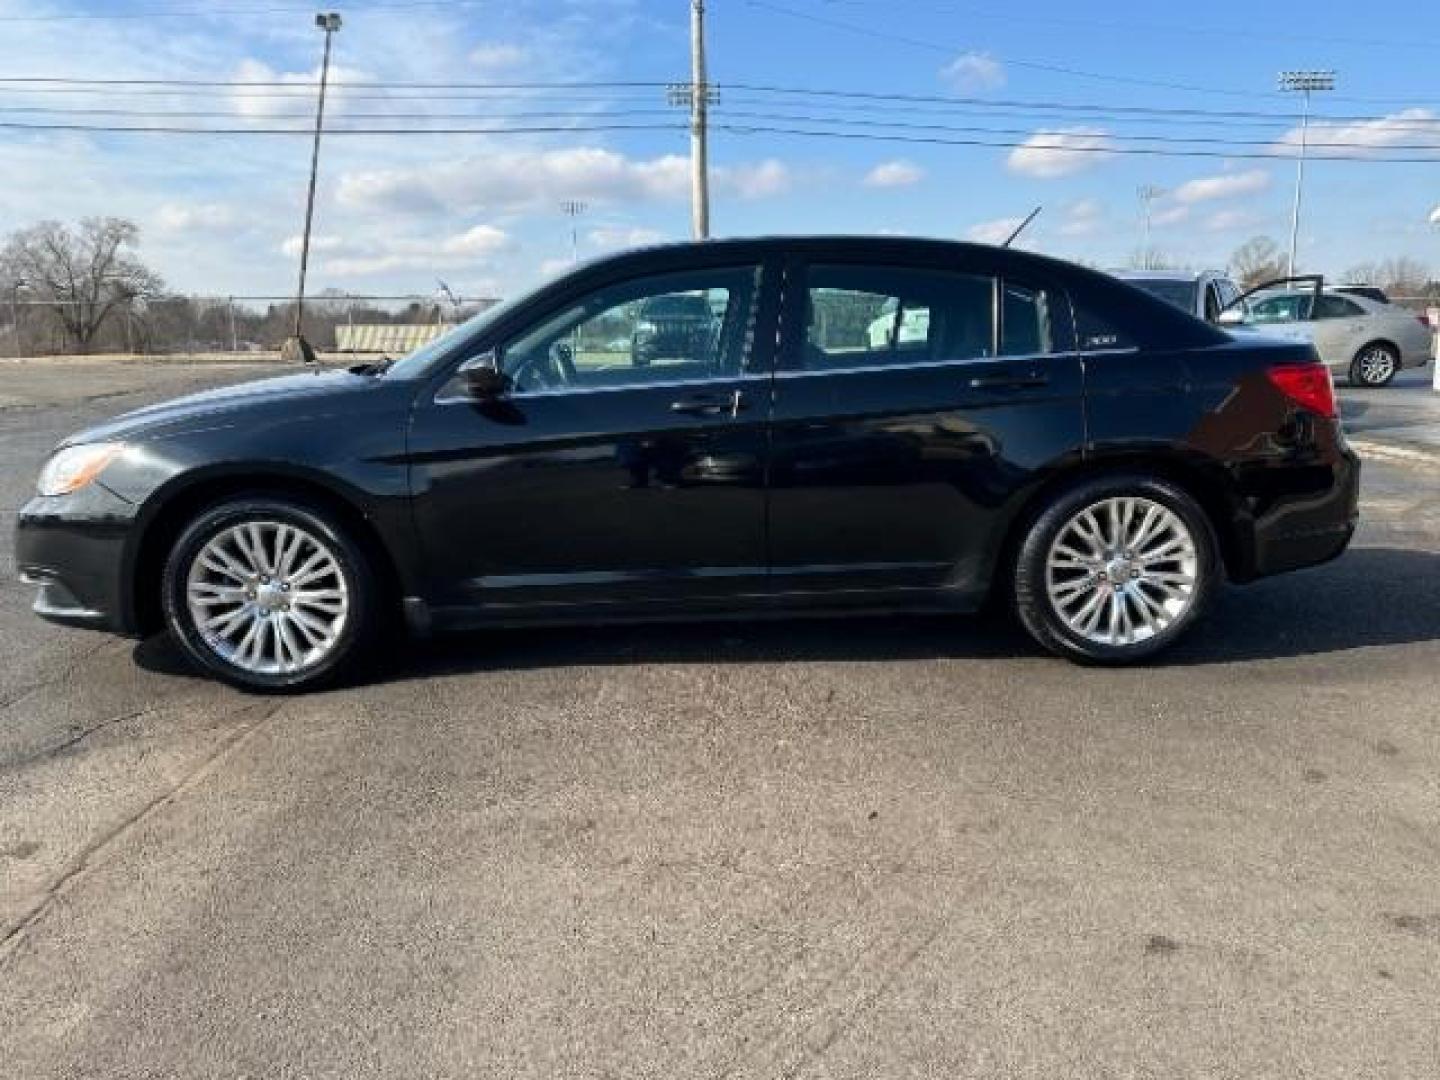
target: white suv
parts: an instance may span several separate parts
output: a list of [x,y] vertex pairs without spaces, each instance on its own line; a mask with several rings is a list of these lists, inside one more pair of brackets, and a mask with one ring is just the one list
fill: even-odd
[[1158,297],[1207,322],[1216,323],[1221,312],[1240,296],[1241,290],[1226,274],[1216,271],[1120,270],[1111,272],[1113,276]]

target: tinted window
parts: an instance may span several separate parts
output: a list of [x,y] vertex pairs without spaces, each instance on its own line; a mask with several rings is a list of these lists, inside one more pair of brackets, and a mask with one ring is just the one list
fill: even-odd
[[806,297],[806,335],[800,365],[807,369],[841,368],[982,358],[994,355],[994,279],[982,276],[903,268],[816,266],[809,270]]
[[1250,315],[1248,321],[1256,323],[1277,323],[1298,321],[1304,319],[1309,305],[1309,296],[1302,294],[1289,294],[1265,298],[1251,302]]
[[999,356],[1017,356],[1048,353],[1054,350],[1050,294],[1044,290],[1032,289],[1006,281],[1002,290],[1001,344]]
[[632,280],[604,288],[540,322],[503,347],[504,370],[514,378],[516,391],[610,388],[654,383],[713,379],[738,374],[744,366],[746,339],[757,289],[758,271],[753,268],[696,271]]
[[1125,279],[1127,283],[1139,288],[1189,313],[1194,313],[1196,309],[1197,284],[1193,282],[1179,281],[1168,279]]
[[1322,295],[1316,304],[1315,311],[1315,318],[1319,319],[1336,318],[1346,318],[1363,316],[1365,312],[1356,304],[1342,297],[1330,295]]

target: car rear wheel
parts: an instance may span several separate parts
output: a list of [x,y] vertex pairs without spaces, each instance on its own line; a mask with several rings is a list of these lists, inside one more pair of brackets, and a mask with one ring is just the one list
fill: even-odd
[[217,505],[200,514],[180,535],[167,562],[162,581],[164,611],[169,629],[187,654],[203,669],[234,685],[255,691],[290,692],[313,689],[339,678],[354,662],[373,636],[374,579],[363,552],[325,512],[293,501],[269,498],[245,498]]
[[1371,387],[1383,387],[1391,381],[1399,369],[1399,358],[1394,349],[1382,343],[1373,343],[1360,348],[1352,362],[1350,375],[1351,383]]
[[1120,664],[1148,657],[1173,644],[1200,615],[1214,586],[1217,563],[1214,535],[1203,511],[1187,493],[1168,481],[1142,476],[1119,476],[1088,481],[1058,496],[1033,520],[1021,544],[1014,573],[1014,599],[1021,622],[1040,644],[1065,657],[1086,662]]

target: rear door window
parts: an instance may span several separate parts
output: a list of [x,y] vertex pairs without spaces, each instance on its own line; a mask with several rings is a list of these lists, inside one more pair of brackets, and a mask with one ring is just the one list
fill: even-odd
[[799,356],[791,358],[791,366],[818,371],[989,358],[996,354],[995,298],[997,283],[993,277],[924,269],[878,266],[814,265],[807,271],[804,298],[805,333]]

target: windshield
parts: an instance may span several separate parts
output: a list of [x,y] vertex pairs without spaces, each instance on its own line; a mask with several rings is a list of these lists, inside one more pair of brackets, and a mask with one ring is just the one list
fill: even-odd
[[434,360],[443,355],[459,342],[482,330],[511,309],[523,295],[497,304],[480,312],[392,364],[385,372],[387,378],[410,378],[423,374]]
[[1170,279],[1127,279],[1128,283],[1145,291],[1189,313],[1194,313],[1196,309],[1197,283]]

